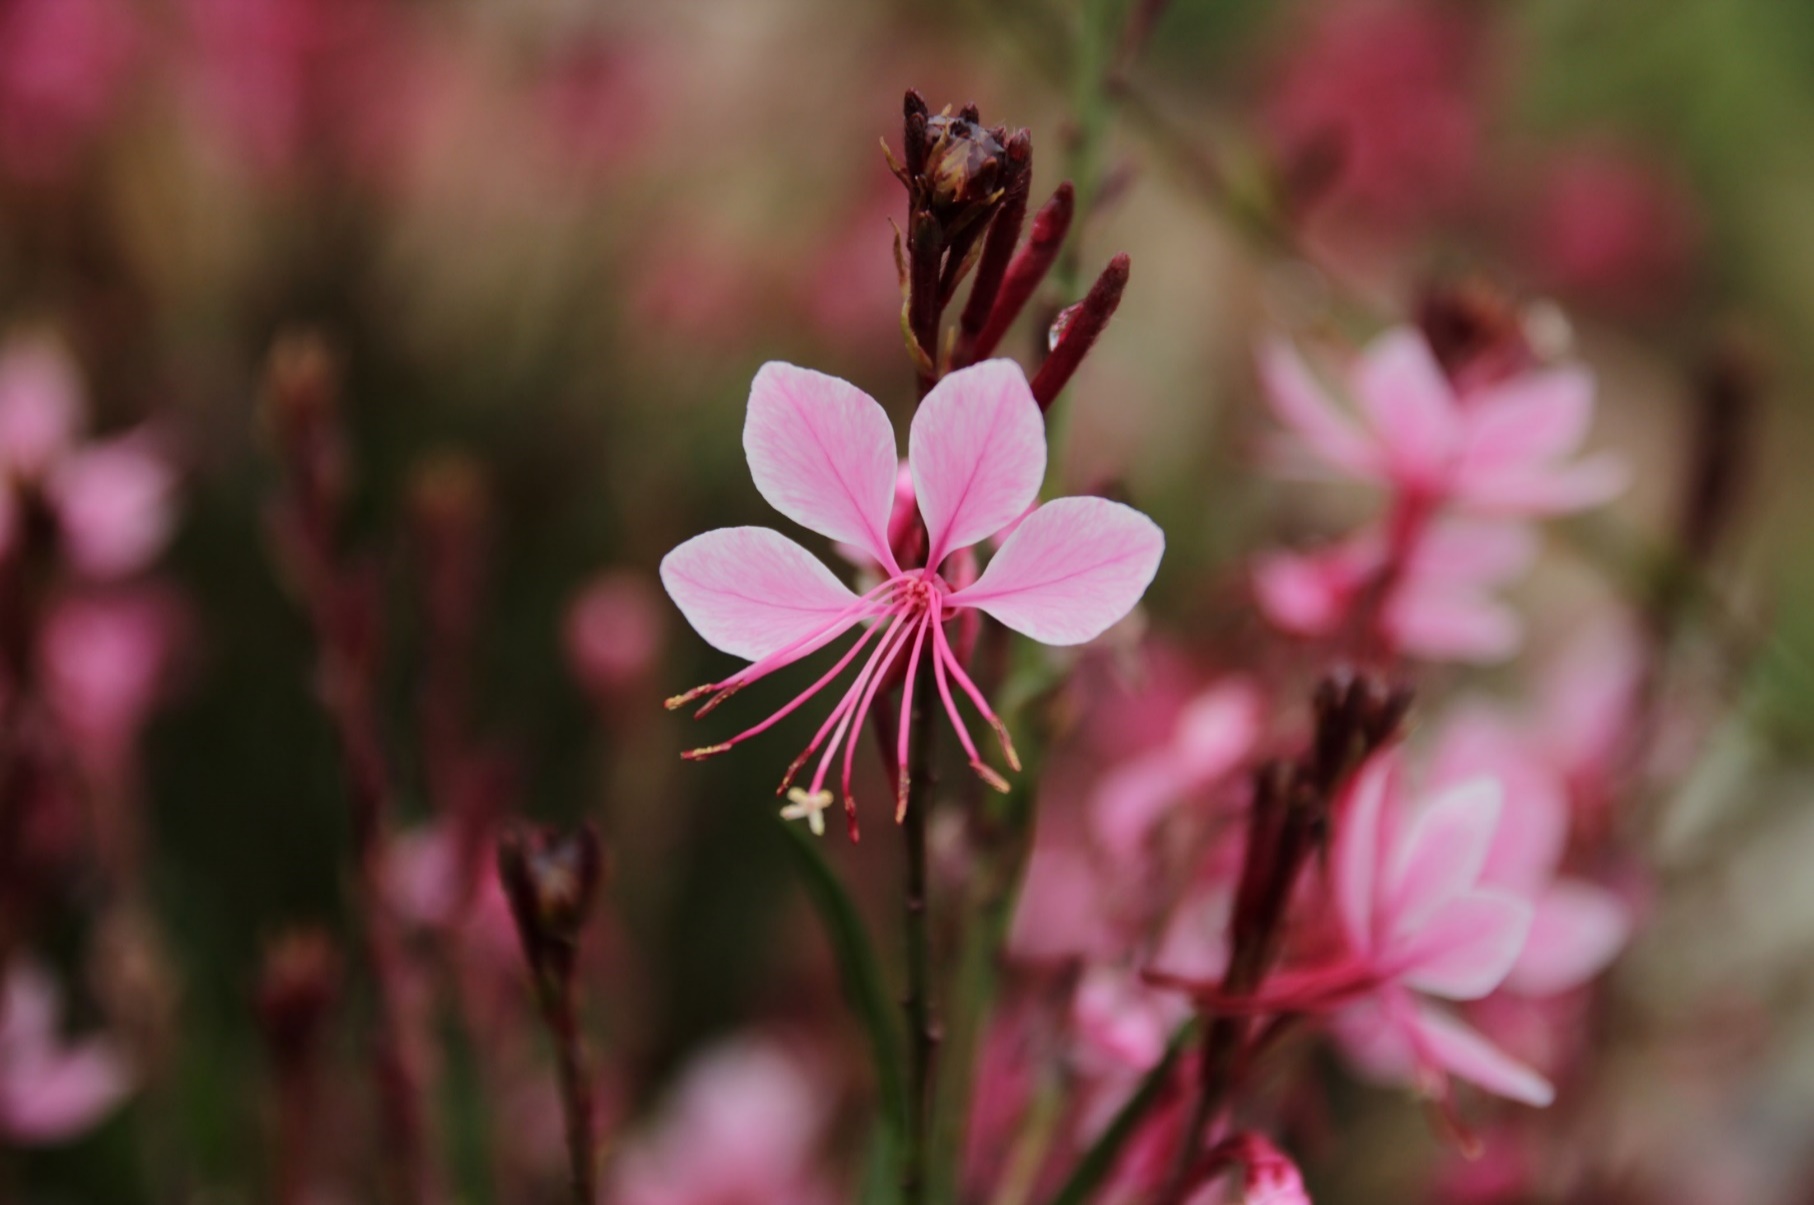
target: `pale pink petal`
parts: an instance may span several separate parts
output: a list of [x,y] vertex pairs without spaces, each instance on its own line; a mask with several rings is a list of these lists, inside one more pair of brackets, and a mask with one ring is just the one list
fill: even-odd
[[1056,961],[1097,956],[1105,952],[1108,945],[1103,905],[1103,888],[1088,858],[1080,853],[1060,845],[1042,843],[1035,846],[1018,898],[1007,947],[1014,958],[1036,962]]
[[1592,375],[1581,368],[1564,368],[1523,375],[1469,397],[1466,408],[1467,445],[1463,455],[1463,473],[1494,470],[1505,466],[1555,460],[1574,452],[1585,439],[1592,415],[1595,386]]
[[73,1139],[100,1122],[131,1091],[131,1076],[124,1059],[109,1042],[94,1040],[63,1051],[48,1051],[21,1064],[8,1066],[0,1083],[0,1127],[11,1140],[21,1143],[56,1143]]
[[1392,948],[1389,956],[1395,965],[1402,965],[1401,981],[1417,990],[1455,1000],[1470,1000],[1484,997],[1504,981],[1524,947],[1532,925],[1533,907],[1525,900],[1494,890],[1483,890],[1452,898],[1420,928]]
[[1331,466],[1350,473],[1364,475],[1377,470],[1377,455],[1374,445],[1355,423],[1343,414],[1311,374],[1296,350],[1283,340],[1273,339],[1262,345],[1258,357],[1261,380],[1275,413],[1303,442],[1311,452]]
[[1566,513],[1595,507],[1616,497],[1626,489],[1631,478],[1628,464],[1610,453],[1552,468],[1476,474],[1460,479],[1457,495],[1469,506],[1492,513],[1538,515]]
[[1459,448],[1460,434],[1455,396],[1422,335],[1404,327],[1382,334],[1365,349],[1353,377],[1359,400],[1394,470],[1424,484],[1434,484],[1437,477],[1447,471]]
[[995,555],[975,584],[951,596],[955,605],[977,607],[1020,633],[1052,646],[1086,643],[1126,615],[1138,601],[1156,573],[1164,548],[1164,534],[1149,518],[1128,506],[1091,496],[1051,500],[1026,518]]
[[1499,712],[1477,705],[1458,709],[1444,727],[1434,752],[1430,781],[1433,787],[1444,787],[1483,776],[1498,780],[1504,791],[1504,802],[1480,881],[1531,898],[1549,882],[1562,855],[1568,832],[1568,809],[1565,787],[1530,741]]
[[1417,1040],[1422,1049],[1446,1071],[1497,1095],[1537,1107],[1546,1107],[1554,1100],[1554,1089],[1547,1080],[1533,1069],[1507,1055],[1470,1027],[1434,1008],[1418,1008],[1416,1015]]
[[1499,663],[1514,654],[1523,642],[1523,624],[1517,612],[1488,596],[1470,591],[1428,586],[1414,580],[1395,594],[1386,607],[1382,622],[1396,645],[1407,654],[1422,659],[1487,664]]
[[1495,780],[1480,778],[1443,790],[1416,814],[1393,853],[1383,893],[1391,919],[1391,932],[1397,936],[1408,934],[1475,884],[1486,859],[1502,803],[1502,788]]
[[949,552],[968,546],[1009,526],[1035,501],[1047,467],[1044,418],[1017,363],[998,358],[944,376],[920,404],[913,418],[909,446],[915,495],[930,538],[929,564],[936,566]]
[[1150,963],[1180,977],[1205,980],[1221,978],[1226,969],[1229,955],[1228,934],[1233,902],[1232,887],[1231,883],[1200,887],[1177,906]]
[[1592,978],[1606,967],[1630,939],[1631,925],[1630,911],[1616,894],[1581,880],[1561,879],[1538,899],[1528,941],[1506,981],[1507,987],[1525,996],[1542,997],[1572,988]]
[[896,565],[887,545],[887,529],[895,492],[897,462],[893,428],[883,408],[864,392],[838,378],[777,361],[763,365],[752,382],[743,438],[752,477],[764,498],[786,517],[824,536],[865,548],[877,563],[892,569]]
[[3,1006],[0,1010],[0,1063],[20,1049],[28,1051],[46,1046],[54,1041],[61,1007],[61,991],[55,979],[37,961],[18,959],[6,974]]
[[[811,635],[854,608],[858,599],[817,558],[798,544],[770,528],[738,527],[711,530],[676,547],[663,560],[660,571],[664,586],[689,623],[709,643],[727,653],[754,661]],[[860,616],[851,612],[837,632],[854,625]]]
[[175,474],[143,437],[129,436],[104,444],[94,445],[67,458],[55,470],[48,488],[56,508],[70,559],[83,573],[104,578],[124,576],[144,568],[166,545],[175,524]]
[[1335,890],[1338,913],[1349,943],[1355,954],[1370,955],[1375,949],[1375,915],[1381,859],[1383,855],[1382,828],[1389,795],[1396,793],[1400,771],[1397,755],[1389,752],[1377,754],[1356,774],[1340,816],[1335,847]]
[[1631,719],[1635,695],[1644,674],[1645,641],[1631,615],[1622,612],[1598,617],[1583,626],[1546,670],[1540,689],[1541,701],[1536,720],[1537,739],[1565,774],[1600,768],[1617,753]]
[[1180,994],[1152,989],[1136,976],[1122,968],[1100,965],[1089,968],[1078,983],[1073,999],[1071,1019],[1078,1035],[1096,1054],[1124,1067],[1145,1071],[1160,1060],[1172,1031],[1189,1013],[1189,1005]]

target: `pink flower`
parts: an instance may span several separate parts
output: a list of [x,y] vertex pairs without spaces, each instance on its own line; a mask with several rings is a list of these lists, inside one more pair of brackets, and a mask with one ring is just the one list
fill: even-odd
[[1219,1152],[1225,1157],[1241,1163],[1244,1167],[1241,1205],[1310,1205],[1310,1199],[1296,1165],[1267,1138],[1257,1133],[1247,1132],[1228,1138],[1219,1147]]
[[1584,879],[1558,875],[1568,838],[1570,814],[1565,786],[1531,743],[1498,715],[1481,709],[1460,712],[1446,727],[1435,753],[1432,784],[1442,786],[1489,776],[1503,784],[1505,805],[1480,876],[1482,882],[1510,891],[1534,906],[1530,934],[1506,980],[1508,990],[1538,998],[1567,990],[1597,975],[1627,943],[1632,923],[1629,910],[1617,894]]
[[[1485,663],[1503,660],[1515,652],[1522,641],[1522,624],[1516,612],[1493,597],[1490,591],[1525,573],[1537,555],[1535,534],[1526,523],[1448,519],[1429,524],[1406,555],[1380,604],[1379,625],[1395,649],[1415,657]],[[1275,626],[1294,635],[1323,639],[1338,636],[1388,569],[1388,541],[1376,525],[1315,554],[1271,553],[1259,558],[1254,569],[1254,590],[1260,609]]]
[[47,972],[32,963],[18,963],[7,973],[0,1019],[0,1134],[13,1143],[24,1145],[52,1144],[74,1139],[100,1122],[131,1091],[131,1076],[120,1053],[108,1039],[96,1038],[65,1046],[58,1035],[60,992]]
[[1264,345],[1260,355],[1260,374],[1274,410],[1295,436],[1296,449],[1334,475],[1380,484],[1424,505],[1448,504],[1485,514],[1506,516],[1566,513],[1599,504],[1622,490],[1627,476],[1623,466],[1609,455],[1571,461],[1585,439],[1592,414],[1594,382],[1585,370],[1572,367],[1533,371],[1458,395],[1443,373],[1423,336],[1408,327],[1383,333],[1365,349],[1344,381],[1359,410],[1352,414],[1337,404],[1295,350],[1279,339]]
[[1169,808],[1230,774],[1250,755],[1261,734],[1262,702],[1256,686],[1245,679],[1233,678],[1213,685],[1185,704],[1166,743],[1115,766],[1097,787],[1090,804],[1093,829],[1111,858],[1126,859],[1138,855]]
[[814,1172],[813,1160],[830,1112],[820,1084],[798,1057],[772,1041],[746,1037],[711,1050],[688,1067],[653,1126],[627,1140],[614,1165],[614,1190],[609,1197],[626,1205],[829,1205],[836,1198]]
[[1332,1022],[1351,1060],[1382,1081],[1414,1082],[1434,1096],[1446,1097],[1448,1075],[1458,1076],[1502,1096],[1536,1105],[1548,1105],[1554,1091],[1539,1074],[1493,1046],[1486,1038],[1425,998],[1476,1001],[1499,987],[1516,964],[1531,928],[1533,909],[1528,901],[1488,881],[1484,874],[1501,807],[1502,789],[1491,779],[1477,778],[1441,791],[1412,815],[1404,815],[1402,773],[1397,752],[1379,753],[1361,769],[1345,795],[1332,858],[1331,895],[1346,953],[1327,964],[1278,971],[1250,998],[1223,995],[1219,976],[1201,980],[1165,971],[1148,972],[1151,981],[1195,993],[1210,1009],[1259,1014],[1339,1009]]
[[1533,907],[1517,895],[1489,883],[1484,874],[1501,808],[1502,789],[1493,780],[1479,778],[1442,790],[1412,817],[1400,817],[1401,769],[1396,753],[1378,754],[1357,776],[1343,811],[1334,854],[1333,888],[1338,918],[1361,982],[1363,998],[1336,1017],[1336,1028],[1351,1056],[1366,1070],[1386,1080],[1414,1079],[1440,1096],[1445,1076],[1456,1075],[1499,1095],[1540,1106],[1549,1104],[1554,1091],[1538,1073],[1510,1058],[1465,1024],[1421,1000],[1426,996],[1461,1001],[1481,998],[1500,985],[1516,964],[1531,928]]
[[1151,582],[1163,551],[1163,534],[1146,516],[1124,505],[1092,497],[1062,498],[1040,506],[1005,540],[976,581],[957,589],[939,572],[947,558],[1005,528],[1035,500],[1047,467],[1043,418],[1018,365],[999,359],[952,373],[921,402],[912,422],[908,458],[930,549],[922,567],[901,567],[887,539],[897,475],[893,428],[879,403],[843,380],[777,362],[764,366],[753,382],[743,439],[757,489],[782,514],[830,539],[858,546],[881,567],[885,580],[859,597],[800,545],[769,528],[741,527],[710,531],[673,549],[660,566],[664,585],[689,622],[712,646],[753,662],[745,670],[669,701],[672,708],[710,692],[702,716],[735,691],[863,626],[862,634],[830,671],[768,719],[726,741],[686,754],[693,760],[723,751],[771,727],[817,694],[873,643],[866,662],[782,783],[785,790],[800,767],[824,746],[809,790],[791,790],[789,816],[809,818],[818,830],[832,796],[823,786],[841,746],[844,803],[855,827],[849,777],[864,718],[896,663],[906,664],[898,742],[897,817],[905,803],[909,717],[922,656],[929,657],[940,700],[974,769],[1003,790],[1006,782],[984,763],[958,712],[953,683],[997,732],[1010,766],[1019,768],[1006,731],[952,649],[944,623],[973,608],[1046,645],[1075,645],[1091,640],[1129,612]]

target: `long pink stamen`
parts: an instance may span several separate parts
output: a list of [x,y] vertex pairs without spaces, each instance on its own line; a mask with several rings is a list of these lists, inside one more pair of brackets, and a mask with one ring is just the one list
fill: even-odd
[[859,694],[875,659],[901,622],[898,612],[887,628],[887,634],[852,682],[839,702],[826,718],[810,743],[790,765],[777,791],[777,795],[785,793],[802,766],[810,759],[854,701]]
[[[822,789],[832,761],[847,732],[860,736],[860,727],[855,723],[867,709],[874,692],[874,686],[885,672],[906,633],[906,614],[901,612],[892,622],[888,633],[872,654],[840,709],[842,714],[832,738],[825,749],[810,788],[815,794]],[[844,803],[848,811],[853,807],[848,797]]]
[[947,670],[954,672],[962,678],[962,671],[940,628],[935,628],[934,660],[935,676],[947,713],[969,757],[969,763],[974,772],[993,788],[1005,794],[1011,789],[1008,782],[982,759],[969,735],[950,691],[947,679]]
[[995,732],[1003,749],[1004,755],[1012,770],[1019,773],[1021,765],[1005,725],[991,709],[984,696],[963,669],[941,628],[937,635],[945,656],[949,659],[950,667],[960,686],[977,707],[979,711]]
[[[842,788],[847,807],[854,811],[854,801],[850,787],[855,751],[862,732],[861,718],[866,714],[895,660],[906,646],[909,630],[904,627],[899,641],[880,668],[872,676],[863,698],[854,714],[856,721],[851,727],[845,749],[841,780]],[[911,625],[915,640],[913,656],[917,659],[920,641],[924,632],[924,619],[920,623]]]
[[716,696],[699,709],[695,718],[702,718],[736,691],[778,669],[816,651],[870,614],[887,613],[889,603],[874,596],[897,586],[896,580],[890,580],[871,589],[818,628],[761,658],[721,681],[705,684],[667,700],[666,705],[671,711],[704,694],[718,692]]
[[908,756],[911,718],[918,667],[928,629],[938,623],[939,602],[935,594],[929,609],[919,625],[906,669],[896,755],[897,776],[896,789],[896,824],[904,820],[909,791]]
[[772,727],[816,695],[845,669],[871,639],[882,629],[881,625],[871,625],[831,669],[794,699],[760,723],[723,742],[682,753],[684,759],[697,761],[724,752]]

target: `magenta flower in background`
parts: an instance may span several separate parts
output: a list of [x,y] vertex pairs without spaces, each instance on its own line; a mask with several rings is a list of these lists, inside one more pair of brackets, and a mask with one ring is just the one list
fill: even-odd
[[7,974],[0,1020],[0,1137],[19,1145],[55,1144],[76,1138],[102,1121],[132,1090],[132,1076],[122,1056],[107,1038],[96,1038],[65,1045],[58,1032],[61,1009],[60,990],[45,969],[28,962],[19,962]]
[[1280,339],[1267,343],[1260,353],[1260,374],[1273,409],[1293,434],[1291,450],[1322,472],[1385,486],[1424,505],[1447,504],[1483,515],[1506,516],[1559,514],[1597,505],[1622,491],[1628,477],[1624,466],[1609,454],[1573,460],[1586,437],[1593,412],[1594,381],[1584,369],[1571,367],[1537,370],[1457,395],[1422,336],[1408,327],[1388,331],[1368,345],[1344,379],[1356,407],[1352,412],[1336,402],[1296,351]]
[[1479,31],[1465,13],[1435,4],[1359,1],[1318,6],[1315,24],[1295,38],[1268,100],[1267,126],[1289,175],[1317,174],[1312,162],[1326,159],[1331,176],[1312,197],[1371,220],[1401,226],[1426,220],[1456,206],[1476,168],[1481,137]]
[[74,751],[104,772],[116,772],[128,762],[138,735],[156,703],[167,669],[180,618],[175,601],[161,592],[135,590],[131,592],[73,596],[59,600],[49,612],[41,637],[40,655],[45,692],[60,725],[75,738]]
[[64,176],[114,113],[141,42],[135,7],[120,0],[16,0],[0,7],[0,167],[15,177],[40,183]]
[[1703,236],[1703,221],[1690,191],[1660,165],[1624,148],[1589,144],[1565,151],[1546,167],[1536,202],[1526,210],[1531,257],[1544,284],[1628,313],[1656,312],[1677,303],[1693,278]]
[[1278,552],[1262,555],[1253,566],[1253,587],[1259,608],[1277,628],[1300,637],[1326,638],[1338,635],[1371,588],[1388,591],[1379,604],[1379,625],[1394,647],[1410,656],[1488,664],[1510,657],[1522,643],[1523,625],[1517,612],[1494,597],[1491,591],[1521,576],[1537,558],[1537,538],[1529,523],[1444,518],[1431,524],[1406,554],[1396,574],[1388,582],[1389,552],[1387,534],[1379,525],[1371,526],[1329,548],[1311,553]]
[[643,574],[627,570],[609,570],[587,584],[569,606],[563,631],[568,663],[579,682],[594,696],[605,697],[643,681],[660,654],[666,626],[658,592]]
[[1096,497],[1065,498],[1045,503],[1019,523],[976,580],[958,590],[939,572],[947,558],[1010,526],[1035,501],[1047,467],[1043,417],[1017,364],[999,359],[951,373],[923,399],[912,421],[908,458],[929,552],[920,567],[900,565],[887,537],[898,482],[894,431],[881,405],[846,381],[789,365],[770,362],[754,378],[743,441],[757,489],[782,514],[832,540],[857,546],[882,569],[884,581],[860,596],[849,590],[809,551],[772,529],[742,526],[708,532],[677,547],[661,563],[663,584],[690,623],[713,646],[753,663],[741,672],[669,700],[671,708],[710,693],[701,716],[742,687],[808,655],[862,624],[864,631],[830,671],[768,719],[730,739],[686,754],[692,760],[722,752],[770,728],[821,691],[867,648],[869,657],[782,783],[787,791],[800,766],[824,747],[809,789],[791,789],[785,816],[808,819],[818,832],[832,796],[823,786],[841,746],[843,799],[854,828],[851,765],[864,720],[893,667],[904,661],[906,672],[897,745],[897,818],[906,804],[909,718],[921,657],[930,657],[936,689],[972,767],[1002,790],[1006,781],[983,761],[960,715],[953,684],[997,732],[1010,766],[1019,769],[1008,734],[952,648],[944,623],[972,607],[1043,644],[1074,645],[1091,640],[1129,612],[1149,585],[1163,552],[1163,533],[1140,511]]

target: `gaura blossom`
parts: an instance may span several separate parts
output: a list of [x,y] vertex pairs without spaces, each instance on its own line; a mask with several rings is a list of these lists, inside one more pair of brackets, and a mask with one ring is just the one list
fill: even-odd
[[1383,582],[1391,561],[1386,534],[1372,526],[1329,548],[1311,553],[1276,552],[1264,555],[1254,564],[1253,587],[1260,609],[1275,626],[1294,635],[1321,639],[1336,636],[1351,619],[1368,591],[1384,585],[1386,594],[1379,602],[1379,631],[1402,653],[1423,658],[1485,663],[1502,660],[1516,651],[1522,639],[1522,623],[1514,610],[1493,597],[1491,591],[1522,575],[1536,559],[1537,539],[1528,523],[1456,519],[1432,522],[1409,550],[1389,583]]
[[1483,877],[1501,809],[1502,789],[1492,779],[1476,778],[1438,792],[1414,814],[1405,815],[1400,757],[1391,751],[1377,755],[1362,768],[1344,797],[1333,857],[1331,895],[1346,952],[1326,965],[1277,971],[1253,997],[1225,997],[1217,980],[1196,980],[1165,972],[1149,973],[1153,981],[1191,991],[1213,1008],[1252,1013],[1337,1011],[1332,1023],[1351,1059],[1382,1081],[1410,1081],[1436,1097],[1446,1097],[1448,1075],[1459,1076],[1501,1096],[1539,1106],[1548,1105],[1554,1093],[1547,1081],[1426,997],[1460,1002],[1481,999],[1503,984],[1525,946],[1534,915],[1531,902]]
[[[728,740],[684,754],[694,761],[729,749],[776,724],[811,699],[868,649],[862,668],[782,781],[791,803],[784,816],[807,819],[819,832],[832,798],[824,784],[841,747],[843,800],[855,836],[851,767],[864,720],[897,663],[906,666],[897,743],[897,820],[905,808],[910,720],[922,656],[929,660],[938,695],[973,769],[1000,790],[1007,782],[983,760],[960,715],[954,685],[997,733],[1010,768],[1019,766],[1005,727],[965,670],[945,631],[946,622],[973,608],[1046,645],[1076,645],[1092,639],[1128,613],[1147,589],[1163,553],[1164,535],[1149,518],[1125,505],[1094,497],[1057,498],[1025,516],[974,581],[957,589],[941,571],[949,557],[1008,527],[1034,504],[1047,467],[1043,417],[1017,364],[996,359],[949,374],[923,399],[911,423],[908,460],[928,551],[922,565],[901,566],[887,536],[897,481],[896,441],[887,414],[868,394],[837,378],[782,363],[765,364],[752,383],[743,443],[757,489],[781,514],[833,540],[860,548],[881,570],[882,582],[858,596],[798,543],[766,527],[727,527],[695,537],[671,551],[661,565],[662,581],[684,616],[709,644],[753,663],[737,673],[669,700],[673,708],[709,693],[701,717],[739,689],[816,651],[860,625],[862,633],[830,670],[772,716]],[[801,767],[823,749],[809,788],[788,790]]]
[[120,1052],[104,1037],[65,1045],[58,1032],[61,997],[56,983],[42,967],[27,961],[15,965],[6,976],[0,1023],[0,1136],[11,1143],[29,1145],[59,1143],[75,1138],[101,1121],[131,1091],[132,1077]]
[[1364,987],[1361,1000],[1337,1016],[1335,1024],[1350,1054],[1364,1069],[1385,1079],[1413,1079],[1437,1096],[1445,1095],[1445,1076],[1456,1075],[1496,1094],[1536,1106],[1549,1105],[1554,1090],[1539,1074],[1508,1056],[1454,1016],[1423,1001],[1420,995],[1462,1002],[1484,997],[1506,980],[1524,948],[1533,921],[1531,903],[1483,879],[1501,811],[1502,789],[1493,779],[1477,778],[1440,791],[1414,815],[1402,817],[1401,769],[1396,753],[1377,755],[1357,776],[1342,817],[1334,857],[1333,885],[1338,918]]
[[1581,367],[1538,369],[1458,394],[1443,372],[1424,337],[1408,327],[1383,333],[1365,348],[1343,382],[1356,407],[1352,412],[1337,403],[1296,351],[1280,339],[1264,344],[1259,357],[1260,375],[1273,408],[1294,436],[1295,447],[1324,472],[1385,486],[1423,506],[1447,504],[1479,514],[1508,517],[1566,513],[1602,503],[1624,489],[1626,468],[1609,454],[1573,460],[1586,437],[1592,414],[1595,383]]

